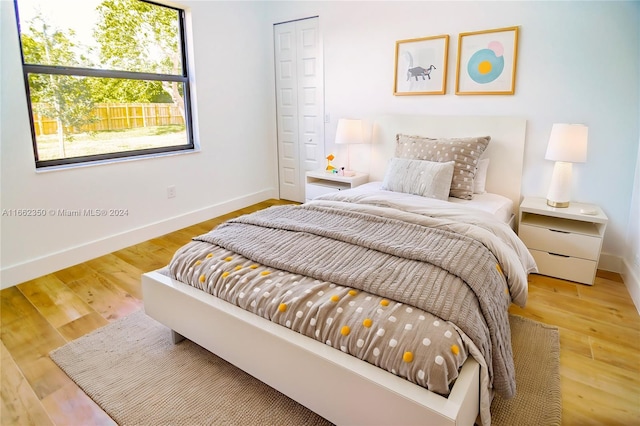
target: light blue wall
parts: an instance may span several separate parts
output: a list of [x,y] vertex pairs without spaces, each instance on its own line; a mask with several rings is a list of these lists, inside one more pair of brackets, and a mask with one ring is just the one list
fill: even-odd
[[[627,247],[625,251],[623,273],[624,280],[635,303],[638,312],[640,312],[640,148],[638,152],[635,172],[634,185],[631,203],[627,240]],[[637,9],[638,16],[640,14],[640,2]],[[638,39],[640,39],[640,26],[638,26]],[[640,139],[637,144],[640,146]]]
[[[325,79],[325,106],[332,119],[326,130],[327,152],[331,152],[336,120],[340,117],[369,116],[384,113],[398,113],[454,115],[515,115],[528,119],[522,194],[529,196],[546,196],[554,164],[544,158],[552,123],[583,123],[589,126],[588,159],[586,164],[574,164],[573,200],[600,204],[610,219],[604,242],[604,267],[618,269],[625,252],[638,147],[640,117],[639,78],[640,71],[638,29],[640,23],[639,2],[520,1],[512,2],[273,2],[269,3],[269,19],[274,22],[319,14],[324,45]],[[515,96],[455,96],[454,91],[458,33],[520,25],[516,89]],[[450,34],[448,85],[447,94],[442,96],[393,96],[394,51],[396,40]]]

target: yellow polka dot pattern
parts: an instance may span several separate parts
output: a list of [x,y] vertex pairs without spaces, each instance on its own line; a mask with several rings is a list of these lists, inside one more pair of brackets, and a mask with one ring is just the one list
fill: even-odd
[[[405,341],[398,339],[393,334],[398,320],[396,312],[401,309],[409,313],[417,309],[392,301],[352,289],[342,287],[315,280],[319,288],[314,292],[306,291],[325,301],[321,306],[328,318],[322,319],[322,323],[329,331],[334,319],[338,320],[333,328],[337,334],[330,338],[320,337],[317,317],[308,317],[309,324],[314,327],[317,339],[362,359],[360,355],[352,353],[352,344],[356,348],[364,348],[368,345],[373,345],[372,349],[363,352],[374,358],[366,361],[379,365],[374,359],[381,357],[382,348],[395,354],[396,361],[405,366],[402,371],[387,367],[388,371],[426,386],[425,360],[423,355],[416,356],[422,349],[431,347],[431,339],[427,337],[417,339],[409,338]],[[205,257],[191,261],[191,268],[199,283],[204,285],[211,274],[206,290],[211,292],[214,287],[223,285],[235,299],[222,298],[274,321],[275,317],[266,316],[266,312],[260,314],[257,301],[265,301],[263,306],[267,306],[271,303],[280,316],[278,322],[289,328],[294,328],[292,322],[307,318],[302,305],[295,303],[299,296],[292,292],[301,278],[289,273],[267,269],[262,265],[250,262],[241,256],[216,256],[212,253],[201,254]],[[359,320],[356,315],[362,308],[354,309],[363,299],[370,300],[378,307]],[[444,352],[439,352],[430,359],[434,367],[443,367],[446,357]],[[458,338],[458,344],[449,344],[449,353],[457,358],[463,352],[458,345],[462,342]],[[414,324],[409,323],[400,325],[406,334],[413,332]],[[243,306],[243,300],[251,296],[255,299],[250,304],[253,309]],[[439,328],[446,322],[436,319],[432,323],[432,327]],[[232,291],[240,283],[250,286],[234,292]],[[447,339],[453,336],[452,332],[446,331],[442,333]],[[351,309],[351,314],[339,317],[347,309]],[[225,284],[216,284],[216,277],[220,277]],[[291,282],[291,288],[280,283],[285,281]],[[497,271],[502,273],[500,265],[496,264]],[[309,301],[305,306],[310,307],[315,305]],[[459,362],[462,363],[466,357],[466,352]],[[426,319],[423,315],[419,315],[421,321]]]

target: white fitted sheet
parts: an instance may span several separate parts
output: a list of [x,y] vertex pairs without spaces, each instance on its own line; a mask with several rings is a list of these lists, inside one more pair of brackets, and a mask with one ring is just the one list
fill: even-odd
[[513,204],[512,200],[499,194],[487,193],[482,194],[474,194],[472,200],[464,200],[450,197],[447,201],[458,204],[463,205],[490,213],[505,223],[509,223],[514,213]]
[[479,194],[474,194],[473,199],[469,200],[464,200],[457,198],[449,197],[447,201],[434,199],[411,194],[381,190],[382,182],[370,182],[349,190],[351,193],[364,195],[373,193],[384,194],[388,194],[391,200],[417,206],[434,205],[445,206],[452,203],[459,207],[463,206],[490,214],[502,222],[509,224],[514,214],[513,201],[508,198],[498,194],[489,193]]

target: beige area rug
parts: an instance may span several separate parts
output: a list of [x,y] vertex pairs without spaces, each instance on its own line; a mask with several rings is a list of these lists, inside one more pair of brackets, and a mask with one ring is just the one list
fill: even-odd
[[[329,424],[326,420],[223,360],[187,340],[175,346],[170,341],[168,329],[139,311],[80,338],[52,352],[50,356],[80,387],[120,425],[322,425]],[[560,424],[561,408],[559,373],[559,334],[557,329],[521,317],[511,316],[511,324],[517,380],[517,397],[511,400],[495,399],[492,405],[493,425],[547,425]]]

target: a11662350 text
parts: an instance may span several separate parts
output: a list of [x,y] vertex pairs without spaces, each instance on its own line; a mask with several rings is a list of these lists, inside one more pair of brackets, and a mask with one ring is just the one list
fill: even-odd
[[120,208],[77,208],[73,209],[59,208],[51,208],[47,209],[37,208],[19,208],[17,209],[2,209],[1,215],[4,217],[86,217],[124,217],[129,215],[129,210]]
[[19,208],[15,209],[2,209],[2,217],[40,217],[47,216],[47,209],[33,208]]

